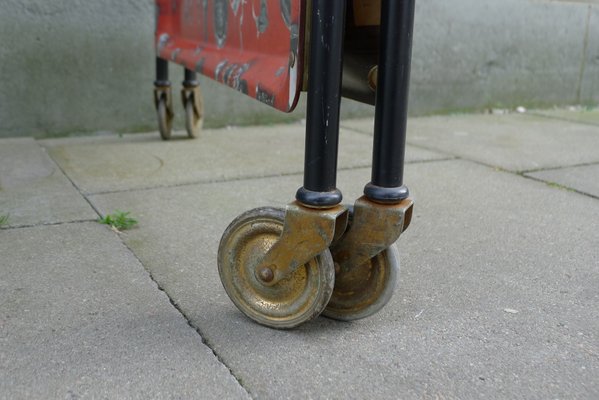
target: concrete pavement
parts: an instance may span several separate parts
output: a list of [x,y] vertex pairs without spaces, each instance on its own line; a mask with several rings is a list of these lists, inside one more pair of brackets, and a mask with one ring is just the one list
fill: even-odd
[[[334,398],[434,398],[567,398],[590,399],[599,397],[599,244],[599,119],[596,111],[542,111],[520,115],[466,115],[410,119],[405,180],[416,202],[413,224],[398,242],[402,261],[399,285],[390,303],[376,316],[348,324],[320,318],[292,331],[276,331],[252,323],[235,308],[222,289],[215,264],[219,237],[232,219],[245,210],[264,205],[285,206],[301,184],[303,128],[302,124],[206,131],[200,140],[161,142],[156,134],[44,140],[0,139],[0,214],[10,214],[8,224],[0,233],[0,398]],[[369,176],[372,120],[342,121],[339,185],[348,203],[357,198]],[[138,227],[120,234],[94,222],[98,214],[125,210],[140,221]]]

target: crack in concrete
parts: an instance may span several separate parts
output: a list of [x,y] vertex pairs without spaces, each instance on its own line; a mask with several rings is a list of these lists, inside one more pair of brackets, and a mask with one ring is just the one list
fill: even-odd
[[[249,389],[244,386],[241,378],[237,376],[233,370],[227,364],[217,352],[201,331],[199,327],[195,326],[175,301],[170,296],[166,290],[160,285],[151,272],[133,250],[127,244],[119,234],[115,233],[123,245],[133,256],[140,264],[146,272],[148,276],[160,291],[164,293],[172,306],[177,310],[187,323],[199,336],[203,345],[205,345],[212,353],[217,360],[228,370],[231,375],[237,382],[247,395],[249,398],[254,399]],[[90,199],[81,190],[76,184],[60,166],[55,160],[50,157],[53,161],[67,178],[80,195],[83,197],[93,210],[101,217],[101,214]],[[90,220],[86,220],[85,222],[90,222]]]
[[141,265],[146,272],[151,281],[155,284],[159,291],[163,292],[171,304],[181,315],[192,329],[199,335],[202,344],[206,346],[212,353],[217,360],[228,370],[230,374],[237,382],[251,400],[257,398],[252,395],[249,389],[245,387],[242,380],[215,350],[214,347],[206,337],[198,326],[195,326],[191,319],[189,319],[185,313],[177,303],[173,299],[166,290],[157,280],[149,269],[144,264],[134,251],[122,238],[119,234],[115,233],[121,242]]

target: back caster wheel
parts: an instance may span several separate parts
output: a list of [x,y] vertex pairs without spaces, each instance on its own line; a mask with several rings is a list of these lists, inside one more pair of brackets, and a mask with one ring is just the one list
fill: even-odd
[[248,211],[236,218],[225,231],[221,239],[218,252],[218,265],[220,278],[226,292],[238,309],[254,321],[269,327],[282,329],[293,328],[316,317],[323,311],[330,299],[334,286],[335,272],[332,257],[328,249],[315,257],[307,263],[299,267],[287,277],[272,286],[265,285],[256,275],[255,270],[267,252],[279,239],[283,231],[285,210],[264,207]]
[[[184,100],[185,114],[185,124],[187,133],[189,138],[195,138],[199,137],[202,128],[203,122],[203,103],[201,98],[201,94],[198,87],[197,89]],[[196,96],[199,96],[199,99],[195,99]]]
[[158,101],[157,105],[157,109],[158,123],[160,135],[163,140],[168,140],[171,138],[172,128],[172,121],[173,117],[169,112],[167,102],[167,96],[161,96]]
[[[399,252],[394,244],[361,265],[353,267],[348,270],[343,269],[336,263],[335,287],[329,303],[323,312],[323,316],[342,321],[351,321],[361,319],[373,315],[382,309],[390,300],[395,289],[399,273],[400,265]],[[348,229],[351,229],[351,215]]]

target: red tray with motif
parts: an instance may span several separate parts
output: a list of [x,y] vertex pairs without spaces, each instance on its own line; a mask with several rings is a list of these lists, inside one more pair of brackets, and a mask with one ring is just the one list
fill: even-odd
[[293,110],[298,100],[302,82],[303,66],[304,19],[305,9],[303,0],[156,0],[157,22],[155,39],[158,57],[177,63],[228,86],[282,111],[289,112]]

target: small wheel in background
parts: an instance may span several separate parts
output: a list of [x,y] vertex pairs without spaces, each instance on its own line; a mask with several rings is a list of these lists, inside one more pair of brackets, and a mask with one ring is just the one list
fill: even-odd
[[338,320],[349,321],[361,319],[373,315],[382,309],[390,300],[396,287],[400,266],[400,260],[398,251],[395,245],[392,245],[362,265],[344,271],[338,268],[336,273],[334,290],[328,305],[322,314],[327,317]]
[[285,210],[264,207],[252,210],[242,214],[231,223],[222,236],[218,252],[218,264],[220,279],[227,293],[235,305],[247,316],[260,324],[279,329],[293,328],[319,315],[327,305],[333,290],[335,273],[332,257],[328,249],[297,269],[288,277],[271,286],[264,285],[255,275],[255,270],[267,252],[279,239],[283,230]]
[[200,106],[199,115],[194,111],[194,107],[193,98],[189,98],[186,102],[185,107],[185,124],[187,133],[190,138],[197,138],[200,134],[203,123],[203,111]]
[[163,140],[168,140],[171,138],[172,128],[172,116],[168,113],[167,100],[165,96],[161,96],[158,102],[157,107],[158,123],[160,135]]

